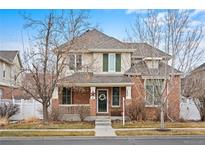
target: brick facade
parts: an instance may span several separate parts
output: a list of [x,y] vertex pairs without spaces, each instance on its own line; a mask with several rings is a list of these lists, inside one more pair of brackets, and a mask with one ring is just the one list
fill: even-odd
[[5,86],[0,86],[0,88],[2,91],[2,99],[12,99],[12,94],[13,96],[13,98],[16,99],[24,99],[25,98],[25,94],[22,89],[18,88],[14,88]]
[[[122,97],[126,98],[126,87],[121,87],[120,90],[120,106],[118,107],[113,107],[112,104],[112,87],[106,87],[100,88],[98,87],[96,88],[95,99],[90,99],[90,87],[88,88],[79,88],[82,90],[72,90],[72,104],[90,104],[90,115],[94,116],[99,115],[120,116],[122,115],[123,106],[122,105]],[[144,101],[145,103],[145,98],[144,79],[140,76],[134,76],[136,77],[132,77],[132,82],[134,83],[132,87],[132,91],[131,93],[132,99],[128,100],[125,100],[125,104],[128,105],[132,103],[142,103],[145,107],[146,119],[150,120],[154,120],[159,119],[160,114],[160,110],[159,107],[145,106]],[[169,96],[168,97],[168,101],[167,105],[168,107],[166,113],[173,119],[178,120],[179,118],[179,112],[180,90],[180,76],[174,76],[173,80],[171,80],[168,84],[167,92]],[[108,89],[108,113],[106,114],[98,114],[97,111],[97,90],[100,89]],[[62,104],[62,88],[59,88],[59,100],[55,99],[52,104],[54,104],[52,106],[56,108],[61,104]],[[68,107],[64,106],[60,106],[60,108],[59,108],[61,113],[68,113]]]
[[[177,120],[179,119],[179,115],[180,93],[180,85],[181,79],[180,81],[180,76],[174,76],[173,80],[171,80],[168,84],[167,91],[164,91],[168,93],[164,96],[168,95],[167,102],[167,108],[166,112],[171,119]],[[145,93],[144,84],[144,80],[139,76],[135,76],[137,77],[133,77],[132,80],[134,84],[132,87],[132,103],[144,103],[145,99]],[[154,120],[159,119],[160,113],[160,111],[159,107],[146,107],[145,105],[146,118],[149,120]]]

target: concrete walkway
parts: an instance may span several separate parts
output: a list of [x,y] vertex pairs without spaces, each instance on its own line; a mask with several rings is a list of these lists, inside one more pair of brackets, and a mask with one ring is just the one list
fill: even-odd
[[115,131],[111,126],[96,126],[95,129],[95,133],[96,131],[95,136],[108,136],[106,137],[111,136],[116,136]]

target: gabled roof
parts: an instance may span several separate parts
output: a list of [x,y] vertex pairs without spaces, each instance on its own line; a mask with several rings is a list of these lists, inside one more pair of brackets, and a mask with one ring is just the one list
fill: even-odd
[[21,67],[22,67],[21,58],[20,60],[19,51],[17,50],[0,50],[0,60],[1,60],[9,64],[13,64],[13,62],[16,56],[18,56],[18,59]]
[[172,56],[164,52],[159,49],[152,46],[147,43],[126,43],[127,47],[136,49],[132,56],[133,58],[135,57],[139,58],[150,57],[162,57],[168,59],[172,58],[170,57]]
[[88,30],[80,36],[73,41],[71,42],[66,43],[61,46],[60,49],[66,51],[66,49],[71,48],[73,53],[74,52],[82,52],[82,50],[84,50],[83,52],[105,52],[111,50],[117,52],[122,52],[120,51],[127,52],[131,52],[133,53],[132,57],[144,58],[145,57],[160,57],[168,59],[172,58],[171,57],[170,55],[146,43],[131,43],[123,42],[117,39],[107,35],[95,29],[91,29],[93,30]]
[[205,68],[205,63],[202,64],[193,70],[192,72],[201,71],[199,70],[204,70]]
[[13,51],[5,50],[0,50],[0,59],[4,60],[8,62],[12,63],[15,57],[18,53],[18,51],[17,50]]
[[132,65],[130,69],[125,72],[125,74],[130,75],[134,75],[151,76],[165,76],[171,74],[173,70],[174,75],[175,74],[181,74],[181,72],[164,63],[165,62],[159,62],[159,67],[156,69],[152,69],[148,68],[148,67],[144,61],[141,61],[136,64]]
[[[89,49],[125,49],[126,47],[126,45],[122,42],[101,32],[95,29],[91,30],[88,30],[80,36],[73,41],[71,49],[78,51],[76,50]],[[68,47],[69,49],[71,43],[70,42],[62,45],[61,48],[65,48]]]

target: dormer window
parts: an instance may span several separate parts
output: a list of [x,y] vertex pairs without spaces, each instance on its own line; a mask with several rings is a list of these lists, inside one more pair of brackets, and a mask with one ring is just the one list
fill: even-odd
[[70,54],[69,61],[69,69],[72,70],[81,70],[82,68],[82,55],[78,54],[72,54],[71,56]]
[[121,72],[121,54],[110,53],[108,54],[103,54],[103,72]]
[[159,65],[159,61],[163,60],[162,59],[161,57],[145,57],[144,59],[143,57],[143,62],[144,60],[148,68],[153,69],[158,69]]
[[147,60],[146,63],[148,68],[153,69],[158,69],[159,61],[157,60]]

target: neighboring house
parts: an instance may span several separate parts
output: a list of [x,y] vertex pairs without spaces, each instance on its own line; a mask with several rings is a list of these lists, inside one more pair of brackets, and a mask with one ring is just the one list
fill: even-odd
[[205,95],[205,93],[203,95],[203,93],[205,90],[203,90],[205,83],[205,63],[192,70],[186,77],[185,76],[182,80],[182,85],[181,83],[182,89],[182,95],[186,97],[193,97],[193,96],[197,97],[201,95],[201,96]]
[[[146,43],[124,43],[99,31],[94,29],[86,32],[76,39],[74,45],[72,45],[72,51],[69,52],[67,57],[69,66],[65,72],[65,76],[60,81],[53,95],[52,106],[59,109],[63,119],[65,120],[75,114],[75,106],[89,106],[90,110],[90,117],[94,118],[97,116],[121,116],[123,108],[122,102],[125,98],[125,104],[138,103],[143,103],[145,106],[146,115],[148,119],[156,119],[159,115],[159,103],[155,98],[155,94],[153,82],[156,79],[161,81],[159,86],[163,86],[167,75],[170,79],[171,73],[173,78],[167,85],[167,93],[169,93],[167,97],[168,104],[167,107],[167,112],[172,119],[179,119],[179,106],[181,85],[180,72],[166,64],[171,58],[171,56],[152,46]],[[66,49],[71,44],[67,43],[62,46],[62,50],[66,51]]]
[[0,99],[10,99],[14,98],[18,96],[20,92],[18,88],[21,82],[21,77],[19,74],[21,70],[22,66],[21,60],[20,58],[19,51],[1,51],[0,49]]

